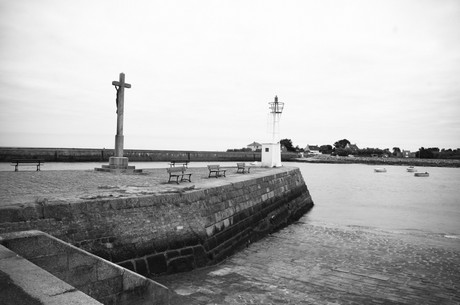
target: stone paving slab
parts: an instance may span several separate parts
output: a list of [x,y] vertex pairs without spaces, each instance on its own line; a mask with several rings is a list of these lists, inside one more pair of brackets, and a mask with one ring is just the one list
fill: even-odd
[[174,182],[167,183],[168,179],[166,168],[158,169],[146,169],[140,174],[117,174],[88,170],[36,171],[0,172],[0,206],[15,205],[63,200],[70,202],[102,198],[110,198],[151,195],[172,192],[178,192],[201,188],[209,188],[257,177],[269,171],[281,171],[287,168],[273,169],[256,167],[251,169],[251,173],[247,174],[236,173],[236,167],[227,169],[226,177],[208,178],[208,168],[189,168],[188,172],[192,173],[191,182],[183,182],[178,185]]
[[256,243],[217,266],[188,273],[155,278],[155,280],[166,285],[177,293],[172,304],[321,304],[460,304],[460,240],[436,236],[428,236],[371,230],[361,228],[337,227],[307,223],[304,216],[303,222],[299,222]]

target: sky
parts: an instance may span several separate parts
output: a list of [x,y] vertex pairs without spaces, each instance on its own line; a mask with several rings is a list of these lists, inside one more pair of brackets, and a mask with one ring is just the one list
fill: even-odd
[[276,95],[285,106],[280,120],[280,139],[290,138],[294,146],[323,145],[346,139],[362,148],[398,148],[414,151],[421,147],[460,148],[460,1],[456,0],[298,0],[235,0],[127,1],[0,0],[0,146],[29,147],[114,148],[117,120],[114,82],[122,71],[132,88],[125,89],[124,134],[124,149],[224,151],[231,148],[242,148],[254,141],[262,143],[271,141],[269,105]]

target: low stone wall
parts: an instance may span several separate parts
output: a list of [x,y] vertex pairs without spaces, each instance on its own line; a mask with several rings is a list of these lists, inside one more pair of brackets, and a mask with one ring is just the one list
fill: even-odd
[[[5,147],[0,147],[0,162],[9,162],[14,159],[42,159],[48,162],[108,162],[110,156],[114,156],[114,149],[54,148],[27,148]],[[197,162],[202,161],[261,161],[261,152],[235,152],[213,151],[185,151],[163,150],[146,150],[124,149],[124,157],[128,157],[129,161],[133,162],[152,161],[164,161],[168,162],[172,160],[188,160]],[[294,153],[282,153],[282,161],[288,161],[299,156]]]
[[0,303],[4,305],[10,305],[23,304],[32,305],[55,304],[90,305],[101,305],[101,303],[54,276],[50,273],[27,260],[0,244]]
[[294,170],[294,174],[287,172],[269,177],[261,178],[207,190],[204,194],[190,194],[178,195],[175,200],[178,204],[176,208],[181,211],[179,218],[167,220],[170,227],[166,236],[168,243],[163,243],[165,239],[153,240],[153,248],[149,241],[145,248],[137,244],[132,245],[132,249],[144,248],[145,254],[136,250],[130,258],[121,262],[120,265],[144,275],[157,275],[187,271],[219,262],[238,250],[289,224],[298,219],[308,211],[313,205],[310,195],[299,173]]
[[3,208],[0,213],[0,232],[9,232],[35,229],[43,231],[110,261],[117,263],[142,275],[157,275],[185,271],[219,262],[242,247],[296,220],[312,207],[313,203],[299,169],[295,168],[279,168],[260,174],[252,179],[240,180],[221,179],[222,184],[214,187],[181,192],[135,197],[91,200],[80,202],[49,202],[45,204],[37,203],[21,207],[17,206]]
[[[100,258],[87,252],[65,243],[49,235],[39,231],[27,231],[0,235],[0,244],[41,268],[47,271],[59,279],[84,293],[78,294],[75,289],[66,288],[61,304],[75,303],[70,298],[77,299],[78,304],[100,304],[89,299],[85,294],[104,304],[169,304],[169,290],[162,285]],[[45,273],[41,273],[33,284],[38,286],[30,291],[40,290],[40,282],[57,282]],[[26,268],[16,268],[18,272],[30,270],[30,266]],[[39,270],[34,270],[33,275],[42,272]],[[22,274],[23,277],[30,277],[32,274]],[[28,262],[21,262],[25,266]],[[31,287],[21,287],[27,289]]]

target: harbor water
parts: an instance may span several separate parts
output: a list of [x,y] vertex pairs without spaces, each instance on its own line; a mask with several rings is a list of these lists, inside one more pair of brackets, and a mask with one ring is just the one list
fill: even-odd
[[359,226],[374,229],[409,232],[424,234],[439,234],[450,237],[460,238],[460,176],[460,168],[449,168],[431,167],[417,168],[417,172],[429,172],[429,177],[416,177],[402,166],[385,166],[387,171],[383,173],[374,172],[374,166],[355,164],[297,164],[301,171],[315,203],[315,207],[304,218],[310,222],[323,223],[341,226]]

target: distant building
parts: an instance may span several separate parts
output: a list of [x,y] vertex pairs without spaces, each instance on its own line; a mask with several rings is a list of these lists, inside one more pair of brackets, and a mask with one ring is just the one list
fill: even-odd
[[253,151],[261,150],[262,148],[262,144],[258,143],[254,141],[253,143],[247,145],[247,148],[251,149]]
[[320,154],[319,147],[320,146],[314,145],[307,145],[304,150],[305,152],[315,154]]
[[358,152],[359,149],[357,145],[355,144],[348,144],[345,146],[346,147],[344,148],[352,153],[354,153]]
[[415,158],[416,156],[416,152],[411,152],[408,150],[403,150],[402,153],[402,157],[407,158]]

